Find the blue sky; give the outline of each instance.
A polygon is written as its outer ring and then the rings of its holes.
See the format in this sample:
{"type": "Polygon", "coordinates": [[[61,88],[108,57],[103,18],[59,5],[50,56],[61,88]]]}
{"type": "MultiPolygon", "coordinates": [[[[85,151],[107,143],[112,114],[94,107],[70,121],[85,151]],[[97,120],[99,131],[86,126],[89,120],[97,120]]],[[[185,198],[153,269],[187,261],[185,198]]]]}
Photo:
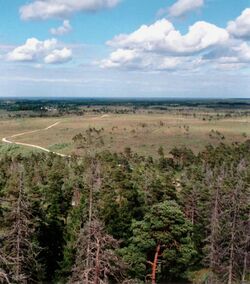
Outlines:
{"type": "Polygon", "coordinates": [[[250,97],[250,0],[99,0],[10,0],[12,1],[0,0],[0,96],[40,96],[53,97],[57,96],[86,97],[233,97],[250,97]]]}

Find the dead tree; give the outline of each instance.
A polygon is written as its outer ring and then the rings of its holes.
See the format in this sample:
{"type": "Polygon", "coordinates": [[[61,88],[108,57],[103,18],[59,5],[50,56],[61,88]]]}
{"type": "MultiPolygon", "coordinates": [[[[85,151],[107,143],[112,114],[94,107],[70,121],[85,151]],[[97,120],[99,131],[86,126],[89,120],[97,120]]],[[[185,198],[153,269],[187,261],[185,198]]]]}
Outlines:
{"type": "Polygon", "coordinates": [[[89,170],[86,181],[89,189],[88,206],[88,220],[79,233],[78,239],[75,246],[77,254],[75,264],[73,268],[72,275],[69,281],[70,284],[80,283],[91,284],[100,284],[109,283],[109,278],[115,281],[120,284],[124,279],[123,274],[124,267],[121,259],[117,255],[115,251],[119,246],[119,242],[105,232],[103,224],[96,218],[95,201],[95,193],[99,191],[101,186],[100,165],[95,159],[91,159],[89,170]]]}
{"type": "Polygon", "coordinates": [[[220,283],[217,277],[221,272],[220,270],[221,268],[220,258],[221,254],[220,242],[221,230],[221,226],[220,219],[223,213],[222,204],[222,200],[221,202],[222,197],[221,186],[222,177],[225,176],[223,170],[218,177],[218,174],[210,169],[206,169],[206,175],[205,179],[209,189],[211,195],[209,204],[210,210],[210,214],[208,226],[209,234],[207,238],[207,245],[205,249],[207,256],[205,261],[207,262],[210,269],[212,273],[211,273],[209,278],[208,283],[215,284],[220,283]]]}
{"type": "Polygon", "coordinates": [[[241,278],[244,284],[246,274],[250,271],[246,271],[249,269],[249,256],[250,227],[249,210],[250,194],[249,187],[247,183],[245,183],[245,177],[247,177],[247,169],[248,167],[244,161],[245,160],[241,160],[235,170],[230,168],[228,180],[233,176],[236,176],[231,183],[232,187],[226,204],[227,208],[226,221],[229,238],[226,258],[228,259],[227,278],[225,282],[229,284],[235,283],[239,279],[241,278]]]}
{"type": "Polygon", "coordinates": [[[5,283],[10,284],[10,282],[7,274],[4,269],[4,267],[8,266],[7,265],[7,261],[3,254],[3,253],[0,249],[0,283],[5,283]]]}
{"type": "Polygon", "coordinates": [[[76,245],[76,249],[77,253],[76,260],[71,279],[69,280],[69,284],[83,283],[88,284],[108,284],[111,279],[117,283],[122,283],[123,279],[124,279],[123,275],[124,267],[120,258],[115,251],[119,246],[119,242],[109,235],[105,233],[104,228],[100,221],[93,217],[91,223],[87,223],[83,229],[81,229],[78,240],[76,245]]]}
{"type": "Polygon", "coordinates": [[[38,266],[36,260],[37,252],[38,252],[37,248],[32,241],[33,228],[31,210],[30,205],[24,190],[23,175],[22,168],[19,172],[20,174],[17,180],[13,181],[15,185],[10,191],[13,197],[10,207],[10,211],[5,215],[6,221],[10,225],[7,229],[7,233],[3,236],[3,240],[1,250],[1,265],[5,271],[1,271],[2,278],[12,283],[31,283],[32,270],[34,272],[38,266]]]}
{"type": "MultiPolygon", "coordinates": [[[[100,189],[101,185],[100,170],[100,165],[93,159],[91,159],[91,163],[89,175],[89,181],[88,179],[89,185],[89,205],[88,220],[88,224],[92,224],[92,218],[93,214],[94,206],[93,194],[100,189]]],[[[90,257],[91,237],[91,226],[87,227],[89,228],[87,243],[87,251],[86,268],[88,269],[90,266],[90,257]]],[[[86,281],[88,281],[88,274],[87,277],[86,281]]]]}
{"type": "Polygon", "coordinates": [[[220,168],[213,169],[208,176],[208,180],[210,184],[211,195],[210,200],[211,214],[209,220],[209,234],[207,240],[207,252],[209,263],[209,267],[211,270],[211,283],[222,283],[233,284],[240,280],[244,281],[248,272],[249,262],[249,241],[250,237],[249,232],[249,198],[250,196],[248,178],[249,178],[248,166],[243,160],[236,164],[221,165],[220,168]]]}

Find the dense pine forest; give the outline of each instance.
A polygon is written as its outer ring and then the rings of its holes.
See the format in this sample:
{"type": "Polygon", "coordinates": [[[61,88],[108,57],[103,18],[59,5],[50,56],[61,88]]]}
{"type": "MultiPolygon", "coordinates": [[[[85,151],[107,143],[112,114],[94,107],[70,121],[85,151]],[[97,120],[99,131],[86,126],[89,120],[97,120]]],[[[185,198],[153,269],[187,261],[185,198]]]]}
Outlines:
{"type": "Polygon", "coordinates": [[[144,157],[132,152],[130,148],[126,148],[123,153],[111,153],[107,151],[94,156],[64,158],[51,154],[36,154],[11,156],[7,154],[0,155],[0,283],[7,283],[132,283],[168,283],[175,281],[216,284],[248,283],[249,279],[250,256],[249,252],[250,244],[249,202],[250,190],[250,140],[243,144],[221,145],[217,147],[207,146],[205,150],[197,155],[187,148],[173,149],[170,154],[159,148],[159,158],[144,157]]]}

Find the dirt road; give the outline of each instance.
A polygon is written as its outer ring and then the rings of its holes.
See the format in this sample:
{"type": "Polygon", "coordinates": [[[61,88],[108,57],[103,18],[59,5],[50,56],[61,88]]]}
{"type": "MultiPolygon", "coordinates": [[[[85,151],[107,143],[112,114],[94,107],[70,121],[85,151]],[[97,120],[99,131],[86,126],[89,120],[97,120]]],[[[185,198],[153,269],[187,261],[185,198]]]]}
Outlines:
{"type": "Polygon", "coordinates": [[[9,139],[14,138],[26,135],[26,134],[30,134],[42,131],[45,131],[50,129],[56,126],[61,122],[59,121],[43,129],[39,129],[31,131],[24,132],[13,135],[9,137],[2,138],[2,142],[9,144],[11,144],[25,146],[37,149],[50,153],[52,153],[59,156],[64,157],[71,157],[67,155],[66,155],[56,152],[54,152],[46,148],[42,147],[38,145],[31,144],[19,142],[14,142],[9,139]]]}

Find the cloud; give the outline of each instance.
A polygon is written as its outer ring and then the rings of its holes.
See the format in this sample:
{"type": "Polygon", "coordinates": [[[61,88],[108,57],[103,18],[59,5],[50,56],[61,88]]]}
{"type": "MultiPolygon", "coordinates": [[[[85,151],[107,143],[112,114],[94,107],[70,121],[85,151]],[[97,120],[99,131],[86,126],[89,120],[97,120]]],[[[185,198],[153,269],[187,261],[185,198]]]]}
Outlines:
{"type": "Polygon", "coordinates": [[[168,10],[169,15],[172,17],[179,17],[183,16],[192,11],[196,10],[200,8],[204,5],[204,0],[179,0],[171,6],[168,10]]]}
{"type": "Polygon", "coordinates": [[[102,68],[117,68],[127,70],[155,71],[174,71],[182,69],[183,70],[194,70],[198,67],[199,59],[190,57],[165,56],[161,54],[144,52],[133,50],[122,49],[118,49],[110,54],[109,58],[96,63],[102,68]]]}
{"type": "Polygon", "coordinates": [[[241,43],[238,47],[234,47],[234,49],[233,49],[236,53],[238,60],[242,63],[250,63],[250,47],[247,43],[243,42],[245,43],[241,43]]]}
{"type": "Polygon", "coordinates": [[[23,45],[16,48],[12,51],[8,53],[7,58],[10,61],[35,61],[40,57],[54,48],[58,42],[54,39],[47,40],[43,41],[39,41],[38,39],[34,38],[29,38],[31,39],[27,39],[26,43],[23,45]]]}
{"type": "Polygon", "coordinates": [[[68,33],[72,30],[72,28],[70,24],[69,20],[64,20],[62,24],[62,25],[57,28],[51,28],[50,31],[51,34],[56,36],[60,36],[68,33]]]}
{"type": "Polygon", "coordinates": [[[120,67],[123,65],[129,65],[132,61],[132,63],[136,60],[140,60],[141,58],[140,54],[134,50],[118,49],[110,54],[110,58],[108,59],[103,60],[101,63],[101,67],[104,68],[120,67]]]}
{"type": "Polygon", "coordinates": [[[60,49],[62,50],[56,49],[54,50],[44,58],[44,62],[48,64],[57,64],[64,63],[68,62],[72,60],[72,52],[71,50],[67,48],[60,49]]]}
{"type": "Polygon", "coordinates": [[[219,48],[203,56],[203,59],[206,63],[214,65],[217,69],[222,70],[237,70],[249,67],[250,59],[250,47],[246,42],[232,41],[231,41],[229,45],[222,48],[219,48]]]}
{"type": "Polygon", "coordinates": [[[72,14],[76,12],[92,12],[108,8],[112,8],[116,6],[121,0],[36,0],[31,3],[25,5],[20,8],[20,13],[21,19],[26,20],[39,19],[43,20],[51,18],[61,18],[72,14]]]}
{"type": "Polygon", "coordinates": [[[49,64],[52,63],[59,63],[66,62],[72,59],[72,50],[65,48],[61,49],[57,49],[58,43],[56,39],[49,39],[44,41],[40,41],[35,38],[29,38],[24,45],[17,47],[8,53],[6,59],[13,62],[40,62],[44,60],[44,62],[49,64]]]}
{"type": "Polygon", "coordinates": [[[171,31],[174,31],[174,26],[168,20],[164,19],[162,19],[149,26],[146,25],[142,25],[139,29],[134,32],[130,34],[120,34],[110,41],[107,42],[108,45],[115,47],[119,46],[120,47],[134,48],[135,47],[144,47],[144,45],[146,49],[152,49],[156,42],[160,42],[161,41],[169,35],[171,31]]]}
{"type": "Polygon", "coordinates": [[[118,35],[112,40],[107,42],[107,44],[113,47],[132,49],[154,52],[161,52],[171,54],[180,55],[193,54],[207,49],[213,46],[220,45],[224,43],[228,40],[229,36],[227,31],[212,24],[205,22],[197,22],[189,28],[188,34],[183,35],[177,30],[174,27],[171,22],[165,19],[162,19],[149,26],[144,25],[134,32],[128,35],[124,34],[118,35]]]}
{"type": "Polygon", "coordinates": [[[130,34],[121,34],[106,43],[115,49],[107,58],[97,62],[101,68],[116,68],[128,70],[159,71],[198,71],[210,69],[231,70],[237,70],[249,66],[250,60],[250,45],[242,40],[231,38],[227,30],[206,22],[197,22],[190,26],[187,34],[181,34],[180,31],[176,30],[172,23],[166,19],[161,19],[150,25],[144,25],[130,34]]]}
{"type": "Polygon", "coordinates": [[[230,21],[228,24],[227,29],[229,33],[233,36],[237,38],[243,38],[249,39],[250,37],[250,8],[246,8],[241,14],[235,21],[230,21]]]}

